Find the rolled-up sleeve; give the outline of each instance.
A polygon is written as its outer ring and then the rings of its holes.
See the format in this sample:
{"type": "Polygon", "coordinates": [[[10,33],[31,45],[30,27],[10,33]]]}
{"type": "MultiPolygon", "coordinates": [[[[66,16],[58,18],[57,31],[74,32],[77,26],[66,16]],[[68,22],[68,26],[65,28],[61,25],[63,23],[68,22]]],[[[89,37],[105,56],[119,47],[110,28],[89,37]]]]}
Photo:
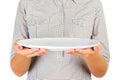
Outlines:
{"type": "MultiPolygon", "coordinates": [[[[18,5],[17,14],[16,14],[16,20],[15,20],[14,32],[13,32],[13,41],[12,42],[13,42],[13,44],[17,41],[17,40],[24,39],[28,38],[29,36],[28,36],[28,29],[26,24],[26,10],[25,10],[26,5],[25,5],[25,0],[20,0],[19,5],[18,5]]],[[[12,50],[11,50],[11,58],[14,56],[15,53],[14,54],[13,47],[12,47],[12,50]]],[[[13,46],[13,45],[12,46],[13,46]]]]}
{"type": "Polygon", "coordinates": [[[101,2],[98,2],[97,5],[96,12],[96,16],[94,26],[92,38],[97,40],[101,43],[103,47],[101,51],[100,52],[100,53],[108,63],[109,61],[110,55],[109,51],[109,47],[107,33],[106,24],[105,20],[102,6],[101,2]]]}

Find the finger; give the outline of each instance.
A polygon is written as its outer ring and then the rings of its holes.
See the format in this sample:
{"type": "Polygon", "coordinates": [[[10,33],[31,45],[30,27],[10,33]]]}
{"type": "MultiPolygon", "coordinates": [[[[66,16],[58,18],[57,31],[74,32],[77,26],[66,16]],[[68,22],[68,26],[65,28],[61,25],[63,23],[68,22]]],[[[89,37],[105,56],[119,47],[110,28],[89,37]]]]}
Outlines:
{"type": "Polygon", "coordinates": [[[25,48],[27,49],[24,49],[17,52],[25,56],[28,55],[32,54],[36,52],[39,52],[40,49],[39,48],[35,48],[29,49],[25,48]]]}
{"type": "Polygon", "coordinates": [[[45,49],[41,48],[39,52],[43,54],[47,54],[49,52],[45,49]]]}
{"type": "Polygon", "coordinates": [[[47,50],[45,49],[41,49],[32,54],[26,56],[28,57],[32,57],[39,56],[45,54],[47,54],[47,50]]]}
{"type": "Polygon", "coordinates": [[[13,46],[13,48],[15,51],[18,50],[23,49],[22,46],[15,43],[13,46]]]}
{"type": "Polygon", "coordinates": [[[19,50],[23,50],[23,46],[19,45],[17,45],[17,49],[19,50]]]}
{"type": "Polygon", "coordinates": [[[81,53],[81,50],[83,49],[77,49],[79,48],[75,49],[74,48],[75,53],[81,53]]]}
{"type": "Polygon", "coordinates": [[[90,48],[86,48],[88,49],[76,49],[75,52],[81,54],[89,54],[93,53],[93,50],[90,48]]]}
{"type": "Polygon", "coordinates": [[[96,46],[92,48],[96,51],[98,51],[102,49],[102,45],[100,44],[99,44],[96,46]]]}
{"type": "Polygon", "coordinates": [[[71,54],[74,53],[75,50],[74,49],[70,49],[66,51],[67,54],[71,54]]]}
{"type": "Polygon", "coordinates": [[[81,56],[85,57],[86,55],[86,57],[94,53],[92,49],[91,51],[91,48],[87,48],[89,49],[76,49],[75,53],[72,53],[77,56],[81,56]]]}
{"type": "Polygon", "coordinates": [[[79,56],[83,56],[82,55],[81,53],[73,53],[73,55],[79,56]]]}
{"type": "Polygon", "coordinates": [[[27,55],[26,57],[33,57],[43,55],[39,52],[35,52],[35,53],[27,55]]]}

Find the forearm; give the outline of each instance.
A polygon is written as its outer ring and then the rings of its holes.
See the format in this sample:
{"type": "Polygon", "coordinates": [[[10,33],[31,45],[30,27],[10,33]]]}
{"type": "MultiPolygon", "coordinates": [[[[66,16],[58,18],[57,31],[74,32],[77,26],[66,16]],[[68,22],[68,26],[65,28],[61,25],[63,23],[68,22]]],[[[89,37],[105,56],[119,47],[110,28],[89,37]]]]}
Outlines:
{"type": "Polygon", "coordinates": [[[101,77],[106,73],[108,66],[107,62],[106,61],[100,54],[96,52],[96,53],[93,54],[84,58],[92,74],[96,76],[97,77],[101,77]]]}
{"type": "Polygon", "coordinates": [[[31,58],[28,58],[16,53],[14,57],[12,59],[10,64],[13,71],[17,76],[21,76],[27,72],[29,68],[31,62],[31,58]]]}

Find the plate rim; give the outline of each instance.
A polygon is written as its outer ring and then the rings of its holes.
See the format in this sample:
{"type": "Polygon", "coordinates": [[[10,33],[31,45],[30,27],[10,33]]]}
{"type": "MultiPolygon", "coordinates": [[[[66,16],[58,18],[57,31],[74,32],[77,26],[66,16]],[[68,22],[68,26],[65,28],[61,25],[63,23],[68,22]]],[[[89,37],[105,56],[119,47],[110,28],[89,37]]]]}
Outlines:
{"type": "Polygon", "coordinates": [[[32,48],[44,48],[51,51],[60,51],[58,50],[62,51],[61,50],[71,49],[80,48],[80,49],[93,47],[99,44],[100,42],[98,40],[86,38],[31,38],[29,39],[22,39],[16,42],[18,45],[21,45],[25,47],[32,48]],[[28,45],[20,43],[20,42],[26,40],[24,41],[29,40],[37,40],[41,39],[39,40],[44,39],[75,39],[88,40],[92,40],[96,41],[96,43],[91,45],[83,46],[69,46],[65,47],[67,46],[60,47],[59,45],[59,47],[55,46],[42,46],[38,45],[40,46],[36,45],[38,46],[34,45],[28,45]]]}

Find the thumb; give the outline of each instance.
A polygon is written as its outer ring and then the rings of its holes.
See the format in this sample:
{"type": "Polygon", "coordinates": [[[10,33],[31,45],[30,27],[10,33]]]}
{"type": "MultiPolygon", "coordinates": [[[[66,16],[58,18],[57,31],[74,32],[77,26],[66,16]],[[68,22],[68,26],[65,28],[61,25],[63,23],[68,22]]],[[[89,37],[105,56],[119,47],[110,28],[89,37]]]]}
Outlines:
{"type": "Polygon", "coordinates": [[[94,47],[94,50],[98,51],[102,49],[102,45],[100,44],[98,44],[98,45],[94,47]]]}
{"type": "Polygon", "coordinates": [[[19,45],[17,45],[17,49],[19,50],[23,50],[23,46],[19,45]]]}

